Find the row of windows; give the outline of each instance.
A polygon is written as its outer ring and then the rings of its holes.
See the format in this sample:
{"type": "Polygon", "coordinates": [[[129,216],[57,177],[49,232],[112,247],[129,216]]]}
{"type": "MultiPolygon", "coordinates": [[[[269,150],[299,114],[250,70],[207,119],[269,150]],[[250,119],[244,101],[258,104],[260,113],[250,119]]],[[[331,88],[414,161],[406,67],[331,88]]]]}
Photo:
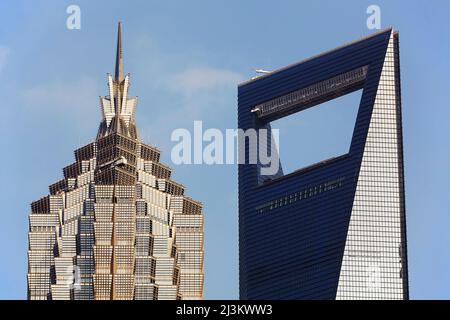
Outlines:
{"type": "Polygon", "coordinates": [[[308,187],[301,191],[299,191],[269,202],[257,207],[256,209],[258,213],[262,213],[290,204],[294,203],[301,200],[306,199],[324,192],[330,191],[343,186],[344,178],[339,179],[324,183],[314,187],[308,187]]]}
{"type": "Polygon", "coordinates": [[[365,79],[366,77],[368,67],[365,66],[360,68],[344,73],[324,81],[312,85],[290,93],[286,95],[264,103],[255,107],[256,110],[259,109],[262,116],[288,108],[295,104],[300,104],[319,97],[331,92],[342,90],[346,87],[355,83],[357,83],[365,79]]]}

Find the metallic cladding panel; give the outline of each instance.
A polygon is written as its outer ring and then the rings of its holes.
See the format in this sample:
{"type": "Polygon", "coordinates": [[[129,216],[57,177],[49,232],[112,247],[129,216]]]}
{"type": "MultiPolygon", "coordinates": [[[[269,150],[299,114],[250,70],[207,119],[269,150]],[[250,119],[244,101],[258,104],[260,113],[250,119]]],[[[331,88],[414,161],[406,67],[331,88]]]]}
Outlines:
{"type": "Polygon", "coordinates": [[[119,28],[117,78],[108,77],[110,95],[101,98],[103,118],[95,141],[74,151],[76,162],[64,168],[64,179],[52,184],[49,189],[51,194],[32,203],[29,219],[29,241],[28,254],[27,295],[29,300],[44,300],[73,299],[77,300],[184,299],[203,299],[203,242],[203,223],[202,204],[184,196],[184,187],[170,179],[171,169],[159,162],[160,152],[156,148],[143,144],[138,137],[134,119],[135,98],[127,99],[128,75],[123,79],[120,32],[119,28]]]}

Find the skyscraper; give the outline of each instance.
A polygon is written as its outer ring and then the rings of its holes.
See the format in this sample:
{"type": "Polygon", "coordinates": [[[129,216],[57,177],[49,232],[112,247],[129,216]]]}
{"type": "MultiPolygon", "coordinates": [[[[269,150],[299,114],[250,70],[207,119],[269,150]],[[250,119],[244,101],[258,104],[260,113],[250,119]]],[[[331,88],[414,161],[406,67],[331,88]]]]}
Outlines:
{"type": "MultiPolygon", "coordinates": [[[[270,122],[361,89],[362,94],[351,143],[348,153],[298,170],[286,175],[281,170],[273,176],[261,176],[262,164],[239,164],[239,231],[240,299],[409,299],[408,281],[403,158],[398,32],[388,29],[368,37],[241,84],[239,88],[238,127],[244,129],[270,128],[270,122]]],[[[296,148],[301,149],[303,137],[299,137],[296,148]]],[[[249,156],[249,145],[246,141],[246,156],[249,156]]]]}
{"type": "Polygon", "coordinates": [[[129,76],[123,73],[121,26],[119,22],[115,76],[108,75],[109,96],[99,98],[103,117],[95,141],[75,151],[75,162],[63,169],[64,178],[49,187],[50,194],[32,203],[29,219],[28,280],[28,299],[94,299],[98,300],[123,299],[203,299],[203,216],[201,203],[185,196],[183,186],[171,180],[171,169],[160,162],[160,151],[143,143],[139,137],[134,117],[137,98],[128,96],[129,76]]]}

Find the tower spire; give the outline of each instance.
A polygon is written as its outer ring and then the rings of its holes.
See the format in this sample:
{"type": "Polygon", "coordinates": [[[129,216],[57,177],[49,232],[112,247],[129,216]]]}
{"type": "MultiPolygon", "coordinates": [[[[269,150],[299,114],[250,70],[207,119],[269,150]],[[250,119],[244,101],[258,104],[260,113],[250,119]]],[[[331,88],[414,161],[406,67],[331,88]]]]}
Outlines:
{"type": "Polygon", "coordinates": [[[117,46],[116,58],[115,75],[115,80],[119,82],[119,83],[122,82],[123,78],[123,65],[122,46],[121,27],[122,25],[120,21],[118,24],[117,46]]]}
{"type": "Polygon", "coordinates": [[[121,31],[122,25],[120,21],[118,25],[117,48],[116,56],[115,77],[108,73],[108,79],[109,95],[100,98],[101,105],[103,116],[103,120],[99,128],[98,139],[109,134],[118,132],[130,137],[135,138],[137,137],[137,133],[134,118],[134,113],[137,102],[137,97],[128,97],[129,81],[129,75],[124,76],[121,31]]]}

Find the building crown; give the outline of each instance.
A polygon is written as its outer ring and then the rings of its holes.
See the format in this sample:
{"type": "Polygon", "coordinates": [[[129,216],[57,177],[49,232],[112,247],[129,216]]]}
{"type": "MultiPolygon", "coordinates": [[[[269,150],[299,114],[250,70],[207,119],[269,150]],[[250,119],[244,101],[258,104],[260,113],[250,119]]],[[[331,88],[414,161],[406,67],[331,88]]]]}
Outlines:
{"type": "Polygon", "coordinates": [[[97,139],[113,133],[120,133],[133,138],[137,138],[137,135],[134,116],[137,103],[137,97],[128,97],[128,91],[130,83],[130,76],[128,73],[124,78],[123,65],[122,36],[122,25],[120,21],[118,26],[116,58],[115,69],[115,74],[114,79],[111,74],[108,74],[108,79],[109,95],[100,97],[100,102],[103,119],[98,132],[97,139]]]}

